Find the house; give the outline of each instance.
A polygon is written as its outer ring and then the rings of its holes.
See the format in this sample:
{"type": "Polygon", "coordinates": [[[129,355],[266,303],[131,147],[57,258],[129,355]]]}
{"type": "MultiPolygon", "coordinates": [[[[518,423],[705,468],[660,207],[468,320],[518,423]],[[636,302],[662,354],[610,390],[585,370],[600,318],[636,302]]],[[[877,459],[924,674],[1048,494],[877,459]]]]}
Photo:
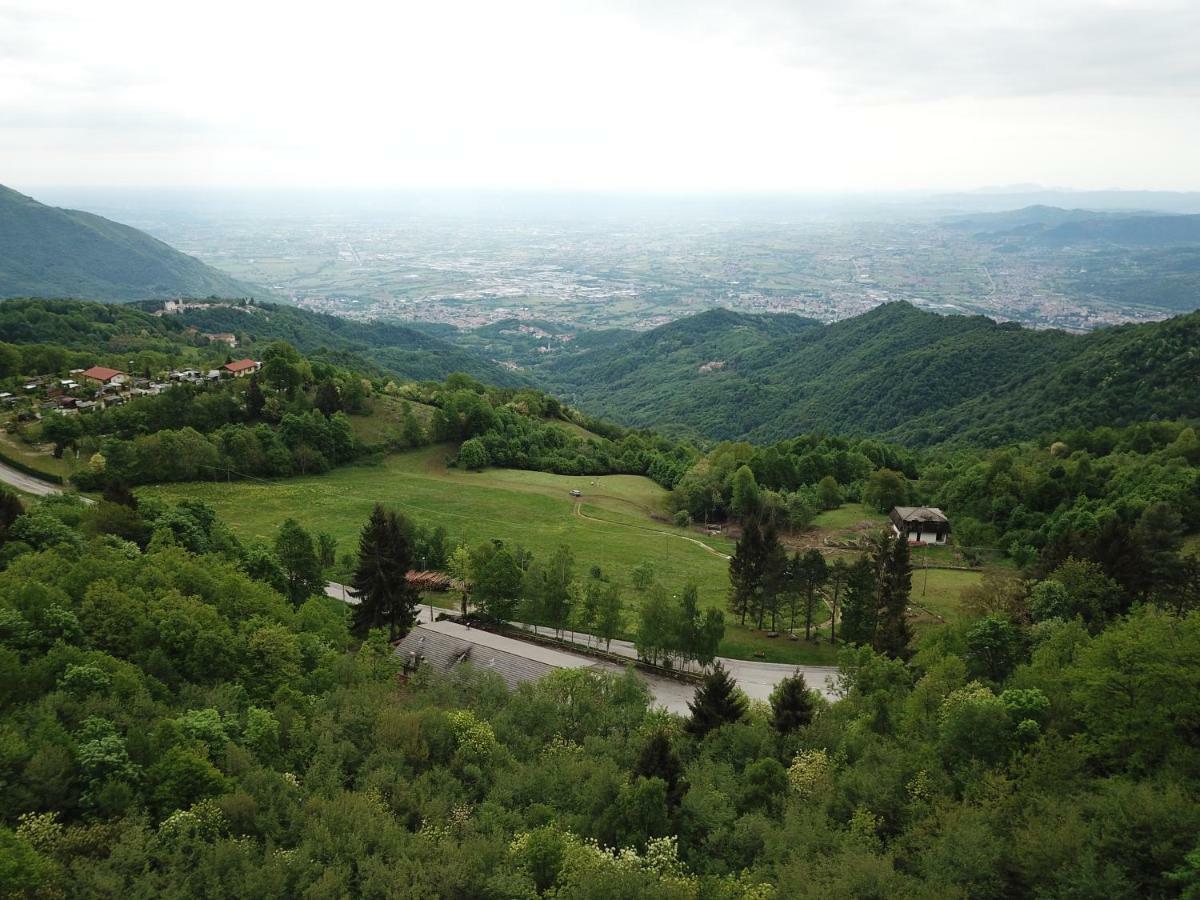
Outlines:
{"type": "Polygon", "coordinates": [[[213,342],[221,342],[226,344],[232,348],[237,347],[238,342],[236,336],[231,333],[204,333],[204,337],[213,342]]]}
{"type": "Polygon", "coordinates": [[[909,543],[945,544],[950,531],[950,526],[947,516],[937,507],[893,507],[889,517],[895,534],[899,536],[905,536],[909,543]]]}
{"type": "Polygon", "coordinates": [[[244,359],[228,363],[223,366],[223,371],[234,377],[243,377],[258,371],[261,367],[261,363],[250,359],[244,359]]]}
{"type": "Polygon", "coordinates": [[[114,384],[122,384],[127,379],[127,375],[122,371],[102,366],[94,366],[82,372],[83,378],[101,385],[114,384]]]}

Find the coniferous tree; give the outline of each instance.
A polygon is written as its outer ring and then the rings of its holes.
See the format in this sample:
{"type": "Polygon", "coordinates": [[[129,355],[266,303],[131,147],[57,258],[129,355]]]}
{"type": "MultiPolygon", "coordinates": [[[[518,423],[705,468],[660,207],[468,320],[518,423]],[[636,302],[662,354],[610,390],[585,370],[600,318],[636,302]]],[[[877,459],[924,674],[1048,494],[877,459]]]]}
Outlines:
{"type": "Polygon", "coordinates": [[[120,479],[111,479],[105,482],[102,498],[106,501],[128,507],[135,510],[138,508],[138,501],[127,483],[120,479]]]}
{"type": "Polygon", "coordinates": [[[772,727],[783,736],[811,723],[815,712],[814,694],[808,689],[803,675],[797,672],[777,683],[770,696],[770,703],[772,710],[772,727]]]}
{"type": "Polygon", "coordinates": [[[729,598],[730,611],[739,617],[740,622],[744,627],[747,617],[755,608],[758,590],[761,584],[764,553],[763,537],[759,524],[754,518],[747,522],[730,562],[730,576],[731,586],[729,598]]]}
{"type": "Polygon", "coordinates": [[[863,556],[847,567],[842,612],[842,638],[844,642],[854,644],[873,645],[877,626],[877,609],[875,572],[870,559],[863,556]]]}
{"type": "Polygon", "coordinates": [[[253,375],[250,379],[244,397],[246,408],[247,417],[251,422],[259,419],[266,404],[266,399],[261,389],[257,375],[253,375]]]}
{"type": "Polygon", "coordinates": [[[771,631],[777,631],[779,610],[788,587],[788,559],[786,551],[779,540],[777,529],[772,518],[763,530],[761,579],[756,592],[757,619],[759,628],[763,628],[765,616],[769,615],[771,619],[771,631]]]}
{"type": "Polygon", "coordinates": [[[388,627],[392,639],[405,635],[416,622],[417,592],[407,582],[407,573],[411,565],[411,545],[399,516],[377,503],[360,535],[358,562],[351,581],[351,595],[360,601],[354,612],[353,632],[361,636],[374,628],[388,627]]]}
{"type": "Polygon", "coordinates": [[[886,532],[876,544],[874,563],[877,574],[877,596],[878,624],[873,645],[877,651],[896,658],[906,658],[912,634],[907,614],[911,591],[912,570],[908,542],[905,537],[886,532]]]}
{"type": "Polygon", "coordinates": [[[689,705],[690,717],[686,727],[689,733],[702,737],[718,727],[740,720],[747,711],[746,699],[726,669],[719,662],[708,672],[689,705]]]}
{"type": "Polygon", "coordinates": [[[828,566],[823,556],[817,549],[813,548],[806,552],[801,561],[801,567],[798,573],[805,598],[805,635],[807,641],[811,636],[817,592],[827,581],[829,571],[828,566]]]}
{"type": "Polygon", "coordinates": [[[0,543],[7,539],[8,531],[15,520],[24,513],[24,507],[19,497],[10,490],[0,490],[0,543]]]}
{"type": "Polygon", "coordinates": [[[837,638],[837,628],[841,611],[841,603],[844,590],[848,584],[850,568],[842,559],[836,559],[828,568],[828,581],[831,616],[830,626],[831,630],[830,640],[831,644],[836,644],[837,638]]]}

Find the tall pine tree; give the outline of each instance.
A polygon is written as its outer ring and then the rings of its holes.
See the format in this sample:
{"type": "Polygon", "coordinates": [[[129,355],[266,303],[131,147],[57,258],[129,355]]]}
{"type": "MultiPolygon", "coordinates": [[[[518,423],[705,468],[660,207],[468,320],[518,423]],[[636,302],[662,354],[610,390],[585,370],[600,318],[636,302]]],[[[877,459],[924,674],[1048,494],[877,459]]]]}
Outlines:
{"type": "Polygon", "coordinates": [[[351,581],[351,595],[360,601],[354,612],[353,631],[360,636],[365,636],[370,629],[388,626],[390,638],[394,640],[408,633],[415,623],[419,594],[408,584],[406,576],[412,562],[411,542],[405,524],[396,513],[376,504],[360,535],[358,562],[351,581]]]}
{"type": "Polygon", "coordinates": [[[907,538],[886,531],[876,543],[874,561],[877,578],[877,595],[878,625],[876,629],[873,645],[877,651],[902,660],[908,656],[908,645],[912,637],[911,627],[906,616],[911,592],[912,568],[907,538]]]}
{"type": "Polygon", "coordinates": [[[757,604],[757,594],[761,584],[764,559],[764,547],[761,527],[756,519],[750,519],[746,524],[731,559],[729,570],[731,585],[729,597],[730,611],[739,617],[740,624],[745,625],[747,615],[753,612],[757,604]]]}
{"type": "Polygon", "coordinates": [[[745,715],[747,708],[746,699],[728,672],[721,664],[717,662],[705,677],[689,705],[691,716],[686,726],[687,731],[700,737],[723,725],[738,721],[745,715]]]}

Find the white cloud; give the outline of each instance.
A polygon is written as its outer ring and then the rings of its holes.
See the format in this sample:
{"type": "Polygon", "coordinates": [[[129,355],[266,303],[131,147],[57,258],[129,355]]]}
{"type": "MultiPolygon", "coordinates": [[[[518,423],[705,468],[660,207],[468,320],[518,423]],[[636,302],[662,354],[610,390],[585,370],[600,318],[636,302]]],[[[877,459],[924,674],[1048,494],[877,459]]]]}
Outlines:
{"type": "Polygon", "coordinates": [[[59,183],[368,186],[509,186],[676,189],[956,187],[1031,180],[1080,186],[1197,187],[1190,149],[1200,137],[1198,58],[1185,41],[1200,30],[1196,3],[1162,0],[1154,5],[1073,0],[991,2],[847,0],[627,4],[473,0],[440,4],[344,2],[321,4],[216,0],[190,5],[124,0],[105,3],[0,0],[0,178],[17,186],[59,183]]]}

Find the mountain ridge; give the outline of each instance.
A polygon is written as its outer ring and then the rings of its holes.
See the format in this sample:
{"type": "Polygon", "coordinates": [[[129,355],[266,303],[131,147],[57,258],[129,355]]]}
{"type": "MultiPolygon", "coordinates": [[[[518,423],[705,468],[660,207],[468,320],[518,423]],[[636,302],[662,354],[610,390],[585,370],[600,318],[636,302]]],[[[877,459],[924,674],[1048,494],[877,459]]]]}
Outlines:
{"type": "Polygon", "coordinates": [[[207,297],[238,298],[266,294],[265,289],[237,280],[141,231],[91,213],[49,206],[0,184],[0,298],[25,297],[66,298],[74,297],[111,302],[173,297],[207,297]]]}
{"type": "Polygon", "coordinates": [[[939,316],[898,301],[829,325],[786,323],[781,335],[770,315],[759,316],[757,340],[730,340],[729,318],[683,319],[624,343],[560,360],[542,371],[543,384],[591,413],[627,423],[713,439],[776,440],[799,433],[829,431],[924,445],[948,443],[994,445],[1064,427],[1124,424],[1148,418],[1200,417],[1200,380],[1200,312],[1160,322],[1101,329],[1082,336],[1051,330],[1036,331],[978,316],[939,316]],[[694,364],[701,354],[680,355],[675,334],[694,333],[694,348],[731,347],[721,369],[703,372],[694,364]]]}

